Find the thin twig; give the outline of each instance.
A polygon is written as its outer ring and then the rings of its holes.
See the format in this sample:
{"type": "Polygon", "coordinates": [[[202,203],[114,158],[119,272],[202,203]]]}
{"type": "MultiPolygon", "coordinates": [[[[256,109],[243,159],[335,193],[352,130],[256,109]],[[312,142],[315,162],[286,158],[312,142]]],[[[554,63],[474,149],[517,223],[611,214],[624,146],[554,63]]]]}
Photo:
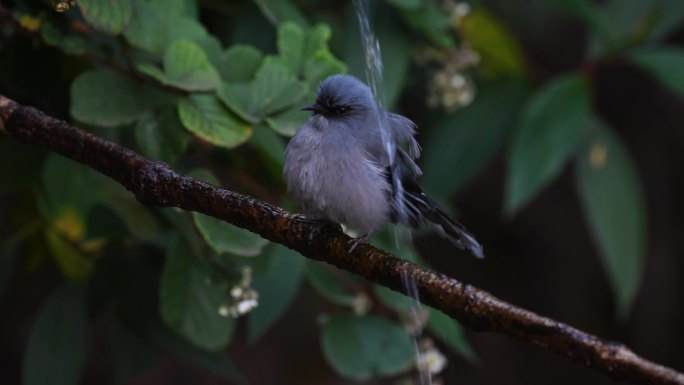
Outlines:
{"type": "Polygon", "coordinates": [[[643,384],[684,384],[684,375],[667,367],[645,360],[621,344],[606,341],[562,323],[507,303],[486,292],[436,272],[424,269],[369,245],[359,245],[352,254],[348,252],[348,238],[337,226],[310,220],[249,196],[223,189],[178,173],[162,162],[151,161],[132,151],[83,131],[64,122],[46,115],[35,108],[22,106],[0,95],[0,131],[12,135],[21,141],[38,145],[63,155],[99,171],[117,181],[135,194],[139,201],[148,206],[165,207],[177,207],[210,215],[254,232],[270,240],[291,248],[312,259],[326,262],[397,291],[402,291],[402,275],[407,275],[416,283],[421,300],[449,315],[473,330],[499,332],[530,342],[608,374],[617,379],[643,384]]]}

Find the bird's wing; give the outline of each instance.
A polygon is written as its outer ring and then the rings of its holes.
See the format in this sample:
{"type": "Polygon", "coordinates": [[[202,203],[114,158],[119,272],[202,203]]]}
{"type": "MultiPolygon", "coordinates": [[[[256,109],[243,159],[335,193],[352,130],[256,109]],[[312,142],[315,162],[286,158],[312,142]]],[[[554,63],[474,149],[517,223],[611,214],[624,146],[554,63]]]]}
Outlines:
{"type": "Polygon", "coordinates": [[[414,137],[417,127],[415,123],[409,119],[401,115],[390,112],[387,112],[387,120],[391,131],[395,141],[400,148],[404,143],[407,147],[407,151],[410,158],[414,160],[420,158],[421,150],[420,146],[414,137]]]}
{"type": "Polygon", "coordinates": [[[415,162],[420,156],[421,152],[420,146],[414,136],[417,128],[416,124],[409,119],[401,115],[389,112],[386,112],[387,116],[387,121],[394,141],[396,145],[395,163],[399,165],[393,165],[393,168],[407,166],[417,179],[423,172],[415,162]]]}

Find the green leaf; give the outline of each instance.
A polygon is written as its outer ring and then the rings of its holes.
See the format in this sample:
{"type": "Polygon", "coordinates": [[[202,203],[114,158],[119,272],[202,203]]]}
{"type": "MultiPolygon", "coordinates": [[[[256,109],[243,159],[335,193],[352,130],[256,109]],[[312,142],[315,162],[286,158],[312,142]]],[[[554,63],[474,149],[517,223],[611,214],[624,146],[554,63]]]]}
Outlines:
{"type": "Polygon", "coordinates": [[[424,175],[420,182],[424,189],[430,196],[445,198],[457,192],[471,180],[499,151],[515,127],[514,123],[521,107],[529,91],[527,86],[523,82],[514,80],[482,85],[477,96],[471,104],[453,114],[447,115],[441,123],[437,124],[425,145],[423,169],[424,175]]]}
{"type": "Polygon", "coordinates": [[[608,43],[614,51],[644,41],[655,41],[660,40],[680,26],[684,16],[684,5],[681,1],[673,0],[631,1],[607,0],[601,4],[601,9],[604,20],[610,20],[603,23],[604,29],[608,30],[608,43]]]}
{"type": "Polygon", "coordinates": [[[684,20],[684,2],[677,0],[658,0],[652,2],[655,3],[654,8],[650,15],[650,19],[653,20],[652,25],[648,33],[647,38],[648,40],[655,41],[661,40],[666,37],[679,28],[684,20]]]}
{"type": "Polygon", "coordinates": [[[216,145],[228,148],[233,148],[247,141],[252,133],[252,128],[248,125],[241,121],[222,104],[215,96],[207,94],[195,94],[181,99],[178,105],[178,113],[182,123],[188,130],[202,139],[216,145]]]}
{"type": "Polygon", "coordinates": [[[336,74],[347,72],[346,65],[332,54],[328,47],[328,43],[332,36],[332,32],[329,26],[325,24],[317,24],[306,33],[302,54],[303,59],[300,63],[300,67],[296,72],[300,78],[304,78],[309,85],[309,91],[306,99],[315,100],[316,89],[319,83],[329,76],[336,74]]]}
{"type": "Polygon", "coordinates": [[[45,232],[45,237],[47,245],[58,267],[67,279],[80,283],[87,282],[91,275],[93,267],[93,260],[87,257],[81,249],[74,243],[82,241],[83,236],[78,233],[84,233],[83,219],[77,216],[75,212],[67,208],[62,212],[45,232]],[[67,237],[68,233],[76,235],[75,237],[67,237]],[[60,223],[68,225],[59,226],[60,223]]]}
{"type": "Polygon", "coordinates": [[[150,3],[153,3],[158,6],[163,6],[165,11],[167,15],[174,16],[181,16],[196,19],[198,15],[198,5],[196,0],[145,0],[150,3]]]}
{"type": "Polygon", "coordinates": [[[75,34],[73,31],[67,34],[63,34],[60,30],[47,20],[43,20],[40,30],[40,35],[47,45],[61,49],[65,53],[71,55],[83,55],[86,51],[86,40],[80,35],[75,34]]]}
{"type": "Polygon", "coordinates": [[[266,127],[262,127],[256,126],[254,132],[254,134],[251,139],[251,143],[264,157],[269,158],[278,165],[276,171],[279,177],[282,172],[282,165],[284,161],[285,144],[283,138],[278,135],[270,129],[266,127]]]}
{"type": "MultiPolygon", "coordinates": [[[[206,241],[217,253],[230,253],[242,256],[258,256],[269,242],[257,234],[215,218],[195,212],[192,213],[195,224],[206,241]]],[[[203,169],[196,169],[189,174],[196,178],[220,187],[220,181],[210,171],[203,169]]]]}
{"type": "Polygon", "coordinates": [[[163,71],[152,63],[142,62],[137,65],[137,69],[139,72],[152,78],[163,84],[168,85],[169,81],[163,71]]]}
{"type": "Polygon", "coordinates": [[[176,109],[165,108],[154,113],[148,113],[142,116],[137,122],[135,128],[135,138],[142,154],[151,159],[156,160],[160,160],[172,164],[184,153],[189,143],[190,136],[183,126],[179,119],[176,109]]]}
{"type": "Polygon", "coordinates": [[[257,49],[249,45],[235,44],[222,53],[220,60],[221,64],[218,68],[221,75],[222,80],[228,82],[247,82],[253,79],[263,59],[263,54],[257,49]]]}
{"type": "Polygon", "coordinates": [[[205,28],[195,19],[168,11],[171,7],[164,1],[149,2],[145,1],[135,1],[134,6],[134,13],[131,21],[124,31],[124,36],[131,45],[155,54],[162,54],[175,41],[179,39],[185,39],[198,42],[207,38],[208,34],[205,28]]]}
{"type": "Polygon", "coordinates": [[[587,145],[582,151],[576,165],[576,182],[584,213],[593,237],[598,247],[603,264],[607,272],[616,298],[618,315],[624,319],[628,314],[636,296],[643,271],[646,248],[646,209],[636,169],[626,149],[613,132],[595,117],[591,122],[591,137],[587,145]]]}
{"type": "Polygon", "coordinates": [[[446,315],[440,311],[432,308],[425,307],[430,310],[430,315],[428,319],[427,328],[429,332],[444,343],[461,356],[471,362],[476,362],[478,358],[466,338],[460,324],[455,320],[446,315]]]}
{"type": "Polygon", "coordinates": [[[515,135],[508,160],[508,174],[505,211],[512,214],[528,203],[535,195],[558,175],[568,159],[573,155],[586,130],[586,122],[589,111],[589,90],[585,80],[578,74],[570,74],[555,79],[538,90],[526,104],[515,135]]]}
{"type": "Polygon", "coordinates": [[[45,20],[41,25],[41,36],[43,40],[47,45],[55,47],[59,47],[61,43],[62,38],[62,34],[60,30],[53,24],[45,20]]]}
{"type": "Polygon", "coordinates": [[[112,348],[114,372],[112,381],[116,384],[121,384],[126,383],[154,366],[160,361],[161,357],[159,350],[147,340],[138,335],[120,322],[115,320],[112,329],[112,348]]]}
{"type": "Polygon", "coordinates": [[[398,374],[409,368],[414,358],[413,344],[410,338],[401,327],[385,319],[375,316],[369,316],[357,317],[349,315],[334,315],[329,319],[324,328],[322,336],[322,349],[327,360],[338,373],[348,378],[359,381],[368,380],[377,376],[388,376],[398,374]]]}
{"type": "Polygon", "coordinates": [[[291,109],[279,114],[274,115],[266,119],[266,123],[276,132],[281,135],[289,137],[293,136],[300,127],[306,122],[310,115],[298,109],[291,109]]]}
{"type": "Polygon", "coordinates": [[[332,273],[329,266],[319,262],[309,261],[306,266],[305,274],[308,281],[322,297],[332,302],[340,305],[353,307],[357,300],[358,296],[350,290],[341,284],[339,278],[332,273]]]}
{"type": "MultiPolygon", "coordinates": [[[[321,49],[308,56],[304,64],[304,77],[310,86],[310,93],[308,99],[315,99],[316,86],[326,78],[332,75],[348,72],[345,64],[339,60],[331,53],[326,49],[321,49]]],[[[397,63],[400,68],[402,63],[397,63]]]]}
{"type": "Polygon", "coordinates": [[[157,67],[143,63],[137,67],[140,71],[158,80],[163,84],[171,86],[188,91],[208,91],[213,90],[219,87],[221,83],[221,79],[217,71],[211,64],[206,54],[202,48],[194,42],[187,40],[177,40],[172,43],[166,51],[164,57],[164,72],[159,71],[157,67]]]}
{"type": "Polygon", "coordinates": [[[502,75],[523,76],[527,71],[522,50],[519,43],[514,35],[505,24],[494,15],[482,7],[477,7],[464,17],[459,28],[459,35],[481,56],[481,62],[478,66],[485,74],[493,76],[502,75]]]}
{"type": "Polygon", "coordinates": [[[292,22],[285,22],[279,26],[277,42],[280,62],[289,68],[290,72],[299,77],[305,79],[311,85],[316,85],[326,77],[344,71],[346,67],[330,53],[327,44],[331,36],[331,28],[324,24],[317,24],[307,32],[292,22]]]}
{"type": "Polygon", "coordinates": [[[124,76],[105,70],[100,69],[81,73],[72,83],[70,91],[71,102],[70,113],[76,119],[82,122],[104,127],[115,127],[134,122],[148,111],[166,100],[158,93],[135,82],[124,76]]]}
{"type": "Polygon", "coordinates": [[[257,71],[255,80],[250,83],[224,83],[218,93],[220,99],[237,114],[244,119],[252,123],[256,123],[266,116],[282,111],[291,106],[299,103],[308,92],[308,88],[306,84],[297,80],[289,68],[279,61],[269,57],[257,71]]]}
{"type": "Polygon", "coordinates": [[[379,301],[386,306],[398,312],[405,313],[411,311],[414,307],[419,306],[412,298],[393,290],[392,290],[380,285],[373,285],[373,292],[379,301]]]}
{"type": "Polygon", "coordinates": [[[639,40],[644,37],[648,29],[647,24],[644,19],[646,15],[650,14],[656,1],[635,1],[625,2],[609,0],[601,4],[601,9],[605,19],[609,19],[609,23],[604,23],[608,31],[608,38],[607,42],[610,47],[614,49],[618,49],[633,40],[639,40]]]}
{"type": "Polygon", "coordinates": [[[248,320],[248,341],[253,344],[281,317],[286,313],[300,286],[306,260],[298,253],[283,246],[274,244],[269,249],[268,254],[274,254],[272,263],[264,274],[255,278],[252,286],[259,294],[259,306],[250,313],[248,320]]]}
{"type": "Polygon", "coordinates": [[[282,177],[282,170],[284,159],[284,153],[286,144],[286,140],[268,127],[264,126],[255,126],[253,135],[249,143],[252,149],[256,151],[260,158],[262,159],[264,168],[262,172],[264,178],[269,178],[273,181],[280,181],[282,177]]]}
{"type": "Polygon", "coordinates": [[[176,358],[199,368],[203,368],[214,375],[232,382],[239,385],[243,385],[247,383],[245,379],[236,366],[223,352],[210,352],[197,348],[180,337],[176,334],[171,332],[163,325],[156,325],[146,330],[151,340],[164,349],[168,351],[176,358]]]}
{"type": "Polygon", "coordinates": [[[34,324],[29,339],[23,363],[23,385],[42,385],[46,384],[63,385],[75,385],[80,383],[81,372],[84,364],[88,324],[84,288],[68,285],[59,288],[52,293],[42,307],[34,324]]]}
{"type": "Polygon", "coordinates": [[[664,85],[669,88],[680,96],[684,96],[684,49],[675,47],[657,47],[637,50],[630,56],[632,61],[648,72],[664,85]]]}
{"type": "Polygon", "coordinates": [[[227,297],[227,284],[211,282],[212,268],[207,262],[194,255],[185,242],[176,237],[169,247],[167,254],[167,260],[163,268],[160,285],[160,312],[165,323],[171,328],[190,342],[197,346],[210,351],[217,351],[225,348],[233,335],[235,322],[232,318],[225,317],[219,314],[219,308],[225,301],[227,297]]]}
{"type": "Polygon", "coordinates": [[[421,6],[415,9],[407,9],[401,10],[401,14],[404,20],[413,28],[419,32],[423,33],[429,37],[434,43],[443,48],[454,46],[454,41],[452,27],[452,20],[450,14],[442,9],[439,4],[433,1],[422,2],[421,6]]]}
{"type": "Polygon", "coordinates": [[[278,27],[277,44],[279,53],[284,62],[294,74],[299,74],[303,61],[306,58],[304,50],[304,39],[305,35],[303,30],[296,23],[287,20],[278,27]]]}
{"type": "Polygon", "coordinates": [[[84,55],[86,51],[86,40],[79,36],[75,35],[67,35],[62,38],[60,43],[60,47],[66,54],[73,55],[84,55]]]}
{"type": "Polygon", "coordinates": [[[86,50],[86,42],[84,38],[73,33],[65,35],[50,22],[44,21],[41,27],[41,36],[47,45],[57,47],[64,51],[64,53],[72,55],[83,55],[86,50]]]}
{"type": "Polygon", "coordinates": [[[129,24],[132,17],[133,7],[131,0],[79,0],[78,5],[86,21],[98,29],[111,34],[118,34],[122,32],[123,28],[129,24]]]}
{"type": "Polygon", "coordinates": [[[206,246],[206,243],[200,234],[195,225],[190,212],[185,211],[181,211],[158,209],[157,213],[163,217],[183,238],[195,255],[203,255],[209,251],[206,246]]]}
{"type": "Polygon", "coordinates": [[[303,28],[307,27],[308,23],[303,13],[298,9],[288,0],[254,0],[264,15],[272,24],[277,25],[287,21],[291,21],[303,28]]]}
{"type": "MultiPolygon", "coordinates": [[[[293,22],[284,22],[278,29],[278,57],[267,57],[256,72],[252,72],[253,66],[261,61],[261,56],[257,56],[258,52],[241,49],[234,51],[235,58],[250,57],[247,73],[233,81],[225,82],[219,92],[219,98],[243,119],[255,124],[262,123],[265,119],[267,124],[283,135],[291,135],[306,120],[306,114],[299,113],[287,108],[298,104],[306,97],[313,98],[314,86],[327,76],[344,71],[346,66],[331,54],[326,45],[331,35],[330,28],[323,24],[319,24],[306,32],[293,22]],[[247,82],[252,76],[256,77],[253,81],[247,82]],[[306,82],[298,80],[303,78],[306,82]]],[[[234,69],[223,77],[227,79],[231,72],[241,72],[234,69]]]]}
{"type": "Polygon", "coordinates": [[[218,253],[229,253],[242,256],[258,256],[268,241],[256,234],[223,221],[203,214],[193,212],[193,218],[197,227],[208,244],[218,253]]]}
{"type": "Polygon", "coordinates": [[[604,17],[604,14],[601,9],[596,4],[589,0],[551,0],[551,3],[568,14],[582,21],[590,27],[596,30],[604,29],[607,22],[604,17]]]}
{"type": "Polygon", "coordinates": [[[221,64],[221,57],[224,51],[222,44],[219,39],[212,35],[208,34],[204,36],[192,40],[201,47],[207,55],[208,58],[213,68],[217,69],[221,64]]]}
{"type": "Polygon", "coordinates": [[[135,239],[142,240],[147,240],[151,239],[159,234],[161,227],[155,216],[139,202],[135,198],[129,191],[125,190],[122,186],[110,179],[104,179],[99,186],[99,198],[101,203],[113,211],[122,221],[126,226],[129,232],[135,239]]]}

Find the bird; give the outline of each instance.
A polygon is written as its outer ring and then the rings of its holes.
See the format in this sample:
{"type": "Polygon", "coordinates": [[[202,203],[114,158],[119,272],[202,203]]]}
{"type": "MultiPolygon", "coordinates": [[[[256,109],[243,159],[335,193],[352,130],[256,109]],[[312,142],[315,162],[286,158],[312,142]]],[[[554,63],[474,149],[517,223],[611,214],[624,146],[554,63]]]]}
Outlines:
{"type": "Polygon", "coordinates": [[[424,222],[460,249],[464,249],[477,258],[484,258],[483,247],[465,227],[449,217],[439,205],[425,194],[417,183],[422,171],[416,163],[422,151],[415,137],[417,127],[413,121],[401,115],[387,111],[379,107],[369,87],[356,77],[346,74],[338,74],[325,78],[318,87],[315,103],[301,109],[312,114],[286,145],[283,174],[289,196],[300,204],[306,215],[342,224],[365,235],[352,240],[351,252],[358,243],[367,243],[372,234],[390,222],[414,228],[424,222]]]}

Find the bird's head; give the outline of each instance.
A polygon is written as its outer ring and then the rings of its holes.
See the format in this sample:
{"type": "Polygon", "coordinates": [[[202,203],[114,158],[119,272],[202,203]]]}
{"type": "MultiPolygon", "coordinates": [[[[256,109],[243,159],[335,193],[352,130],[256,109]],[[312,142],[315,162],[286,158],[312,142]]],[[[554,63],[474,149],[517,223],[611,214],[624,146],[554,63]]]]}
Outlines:
{"type": "Polygon", "coordinates": [[[312,111],[314,115],[322,115],[329,119],[344,118],[361,114],[374,109],[375,103],[371,92],[368,86],[352,75],[333,75],[324,80],[319,86],[315,104],[303,108],[303,110],[312,111]]]}

